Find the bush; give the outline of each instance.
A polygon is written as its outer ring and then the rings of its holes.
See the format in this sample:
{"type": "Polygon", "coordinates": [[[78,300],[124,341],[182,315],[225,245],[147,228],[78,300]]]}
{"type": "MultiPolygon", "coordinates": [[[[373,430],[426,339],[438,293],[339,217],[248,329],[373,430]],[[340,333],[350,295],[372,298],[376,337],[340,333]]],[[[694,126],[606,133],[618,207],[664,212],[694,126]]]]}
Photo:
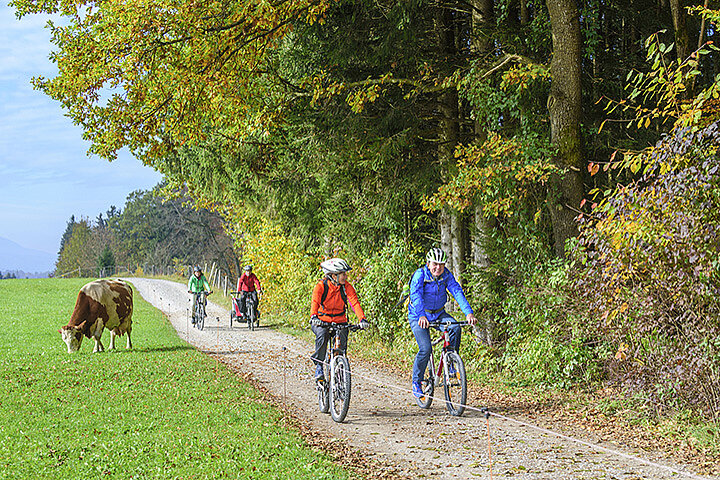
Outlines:
{"type": "Polygon", "coordinates": [[[572,306],[573,302],[567,293],[568,289],[570,265],[563,260],[554,260],[540,267],[534,275],[527,277],[524,283],[509,289],[503,304],[504,322],[509,336],[502,355],[506,378],[513,383],[545,385],[566,388],[577,383],[597,380],[601,374],[601,366],[597,357],[597,344],[583,327],[583,318],[572,306]]]}
{"type": "Polygon", "coordinates": [[[423,264],[421,250],[398,238],[392,238],[384,248],[366,262],[366,273],[357,285],[359,298],[368,317],[376,326],[382,341],[392,344],[397,335],[407,335],[410,330],[407,324],[407,306],[403,304],[397,305],[404,285],[408,284],[414,271],[423,264]]]}
{"type": "Polygon", "coordinates": [[[262,309],[269,314],[277,315],[295,327],[306,328],[309,317],[311,293],[318,277],[318,259],[304,252],[299,244],[283,234],[279,227],[264,220],[257,223],[253,232],[247,234],[241,239],[247,261],[254,265],[254,270],[260,281],[264,292],[262,309]]]}
{"type": "Polygon", "coordinates": [[[608,358],[613,373],[628,389],[656,402],[679,407],[701,409],[717,418],[720,413],[720,313],[720,277],[718,253],[720,249],[720,161],[715,153],[720,145],[720,129],[716,123],[698,132],[683,129],[659,143],[652,151],[653,161],[660,165],[677,165],[667,172],[667,167],[653,170],[636,183],[620,188],[606,201],[593,211],[593,218],[583,229],[576,256],[586,266],[576,280],[580,299],[593,315],[595,329],[616,346],[616,359],[608,358]]]}

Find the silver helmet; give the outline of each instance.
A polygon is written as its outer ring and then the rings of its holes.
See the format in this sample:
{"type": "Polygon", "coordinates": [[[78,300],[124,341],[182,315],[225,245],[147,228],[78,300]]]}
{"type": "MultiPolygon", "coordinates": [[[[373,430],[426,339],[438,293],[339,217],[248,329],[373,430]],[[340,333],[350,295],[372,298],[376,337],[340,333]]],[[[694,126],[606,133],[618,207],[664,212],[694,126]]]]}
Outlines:
{"type": "Polygon", "coordinates": [[[335,274],[349,271],[352,269],[349,265],[344,259],[340,258],[332,258],[322,262],[320,265],[325,274],[335,274]]]}

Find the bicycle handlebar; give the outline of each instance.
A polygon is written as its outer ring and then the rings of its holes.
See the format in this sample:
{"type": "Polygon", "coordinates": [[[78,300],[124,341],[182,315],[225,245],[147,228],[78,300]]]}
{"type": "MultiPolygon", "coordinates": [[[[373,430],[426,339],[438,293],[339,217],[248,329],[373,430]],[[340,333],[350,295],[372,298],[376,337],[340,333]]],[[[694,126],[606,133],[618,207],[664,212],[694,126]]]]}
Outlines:
{"type": "Polygon", "coordinates": [[[464,326],[470,324],[466,321],[435,321],[431,322],[427,322],[432,326],[443,325],[459,325],[464,326]]]}
{"type": "Polygon", "coordinates": [[[324,328],[347,329],[351,331],[363,330],[359,325],[355,324],[345,323],[343,324],[339,323],[327,322],[322,321],[319,327],[324,328]]]}

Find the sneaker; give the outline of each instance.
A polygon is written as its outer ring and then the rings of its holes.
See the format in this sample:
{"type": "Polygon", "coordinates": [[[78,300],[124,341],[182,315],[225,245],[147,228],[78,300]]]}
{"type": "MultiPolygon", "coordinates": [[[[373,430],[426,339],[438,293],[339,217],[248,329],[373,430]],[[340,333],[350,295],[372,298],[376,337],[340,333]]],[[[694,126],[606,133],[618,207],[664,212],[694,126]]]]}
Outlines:
{"type": "Polygon", "coordinates": [[[456,371],[453,365],[449,365],[448,368],[448,374],[450,378],[456,378],[456,371]]]}
{"type": "Polygon", "coordinates": [[[322,365],[316,365],[315,380],[318,381],[324,381],[324,371],[322,365]]]}
{"type": "Polygon", "coordinates": [[[422,390],[422,387],[420,382],[412,382],[412,388],[413,394],[416,398],[420,399],[424,398],[424,394],[422,390]]]}

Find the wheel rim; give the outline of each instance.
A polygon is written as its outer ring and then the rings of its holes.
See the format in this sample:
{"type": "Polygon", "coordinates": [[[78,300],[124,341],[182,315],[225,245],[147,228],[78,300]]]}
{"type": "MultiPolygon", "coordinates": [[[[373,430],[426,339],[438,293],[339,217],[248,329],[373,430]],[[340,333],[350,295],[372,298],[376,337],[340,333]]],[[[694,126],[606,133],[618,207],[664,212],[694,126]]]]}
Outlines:
{"type": "Polygon", "coordinates": [[[454,351],[446,356],[447,364],[444,374],[444,386],[447,408],[450,413],[454,415],[460,415],[464,412],[465,408],[467,388],[464,367],[460,358],[454,351]],[[455,376],[450,378],[448,374],[451,366],[455,371],[455,376]]]}
{"type": "Polygon", "coordinates": [[[350,398],[351,391],[350,374],[349,366],[344,357],[337,357],[333,361],[335,367],[331,366],[332,376],[330,387],[330,406],[332,418],[337,422],[342,422],[347,414],[350,398]]]}

